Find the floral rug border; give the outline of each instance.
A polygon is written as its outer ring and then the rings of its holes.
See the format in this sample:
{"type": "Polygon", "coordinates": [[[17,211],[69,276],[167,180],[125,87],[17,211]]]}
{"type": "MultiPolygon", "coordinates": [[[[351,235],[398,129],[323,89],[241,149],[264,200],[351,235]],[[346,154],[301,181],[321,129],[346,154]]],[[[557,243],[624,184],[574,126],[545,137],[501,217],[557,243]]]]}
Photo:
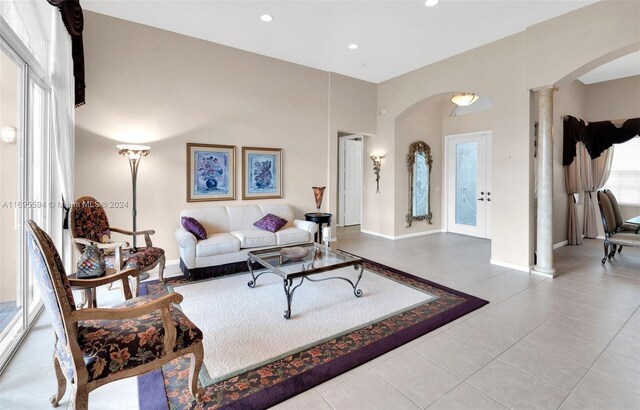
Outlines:
{"type": "MultiPolygon", "coordinates": [[[[371,270],[404,284],[426,291],[436,296],[437,300],[431,301],[370,325],[221,382],[205,387],[203,400],[197,404],[188,390],[189,359],[185,358],[176,359],[157,371],[138,377],[139,393],[139,406],[141,410],[156,410],[162,407],[172,409],[215,409],[224,408],[261,409],[272,406],[400,346],[485,305],[489,302],[381,264],[363,259],[366,269],[371,270]]],[[[167,293],[167,285],[173,286],[188,282],[184,277],[168,278],[162,283],[155,281],[142,286],[141,293],[160,295],[167,293]]]]}

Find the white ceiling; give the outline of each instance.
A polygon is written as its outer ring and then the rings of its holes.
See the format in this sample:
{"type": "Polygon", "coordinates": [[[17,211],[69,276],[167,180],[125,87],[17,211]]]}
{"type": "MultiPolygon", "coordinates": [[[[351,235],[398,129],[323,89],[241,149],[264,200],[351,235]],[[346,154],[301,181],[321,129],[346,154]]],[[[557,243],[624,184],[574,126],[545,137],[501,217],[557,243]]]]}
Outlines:
{"type": "Polygon", "coordinates": [[[595,0],[513,0],[495,1],[473,0],[443,0],[435,7],[425,7],[423,0],[404,1],[338,0],[312,1],[308,0],[257,1],[181,0],[82,0],[84,9],[152,26],[260,54],[377,83],[521,31],[532,25],[595,2],[595,0]],[[258,18],[265,13],[273,16],[273,22],[265,23],[258,18]],[[353,42],[359,45],[358,50],[350,50],[346,47],[353,42]]]}
{"type": "Polygon", "coordinates": [[[621,78],[640,75],[640,51],[639,51],[620,58],[598,67],[585,75],[578,79],[585,84],[591,84],[621,78]]]}

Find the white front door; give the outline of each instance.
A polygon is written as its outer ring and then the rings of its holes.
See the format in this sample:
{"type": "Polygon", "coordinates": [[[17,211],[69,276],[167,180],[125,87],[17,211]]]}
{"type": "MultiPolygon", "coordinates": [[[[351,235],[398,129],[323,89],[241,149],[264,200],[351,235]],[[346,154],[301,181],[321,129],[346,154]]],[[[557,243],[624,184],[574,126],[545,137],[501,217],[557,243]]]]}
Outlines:
{"type": "Polygon", "coordinates": [[[358,136],[348,136],[346,137],[341,137],[340,144],[339,167],[339,204],[339,225],[345,226],[361,224],[361,219],[362,187],[363,177],[362,150],[363,146],[362,137],[358,136]]]}
{"type": "Polygon", "coordinates": [[[491,238],[490,226],[491,216],[491,183],[490,179],[491,149],[491,132],[447,137],[447,228],[449,232],[485,238],[491,238]]]}

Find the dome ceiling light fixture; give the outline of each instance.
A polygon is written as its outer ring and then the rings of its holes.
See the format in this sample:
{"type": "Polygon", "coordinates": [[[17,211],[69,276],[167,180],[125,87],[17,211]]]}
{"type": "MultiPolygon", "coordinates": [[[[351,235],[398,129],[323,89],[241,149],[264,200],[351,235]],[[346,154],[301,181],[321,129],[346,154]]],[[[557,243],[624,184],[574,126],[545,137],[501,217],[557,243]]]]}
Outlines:
{"type": "Polygon", "coordinates": [[[426,0],[425,2],[425,6],[428,7],[432,7],[438,4],[439,2],[439,0],[426,0]]]}
{"type": "Polygon", "coordinates": [[[477,101],[479,97],[476,94],[472,93],[457,93],[452,96],[450,100],[451,100],[451,102],[459,106],[467,106],[472,104],[477,101]]]}

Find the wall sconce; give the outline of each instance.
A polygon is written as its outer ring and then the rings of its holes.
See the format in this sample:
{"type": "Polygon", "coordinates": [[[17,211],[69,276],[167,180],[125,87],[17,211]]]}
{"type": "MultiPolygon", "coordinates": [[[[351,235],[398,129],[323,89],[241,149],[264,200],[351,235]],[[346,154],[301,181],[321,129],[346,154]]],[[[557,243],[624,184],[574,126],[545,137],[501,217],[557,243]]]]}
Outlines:
{"type": "Polygon", "coordinates": [[[380,193],[379,188],[380,172],[382,159],[386,157],[385,153],[381,155],[371,154],[370,157],[373,162],[373,165],[374,173],[376,177],[376,193],[380,193]]]}
{"type": "Polygon", "coordinates": [[[1,140],[5,143],[9,144],[13,144],[16,142],[17,136],[17,130],[15,127],[11,126],[5,126],[0,129],[0,140],[1,140]]]}

